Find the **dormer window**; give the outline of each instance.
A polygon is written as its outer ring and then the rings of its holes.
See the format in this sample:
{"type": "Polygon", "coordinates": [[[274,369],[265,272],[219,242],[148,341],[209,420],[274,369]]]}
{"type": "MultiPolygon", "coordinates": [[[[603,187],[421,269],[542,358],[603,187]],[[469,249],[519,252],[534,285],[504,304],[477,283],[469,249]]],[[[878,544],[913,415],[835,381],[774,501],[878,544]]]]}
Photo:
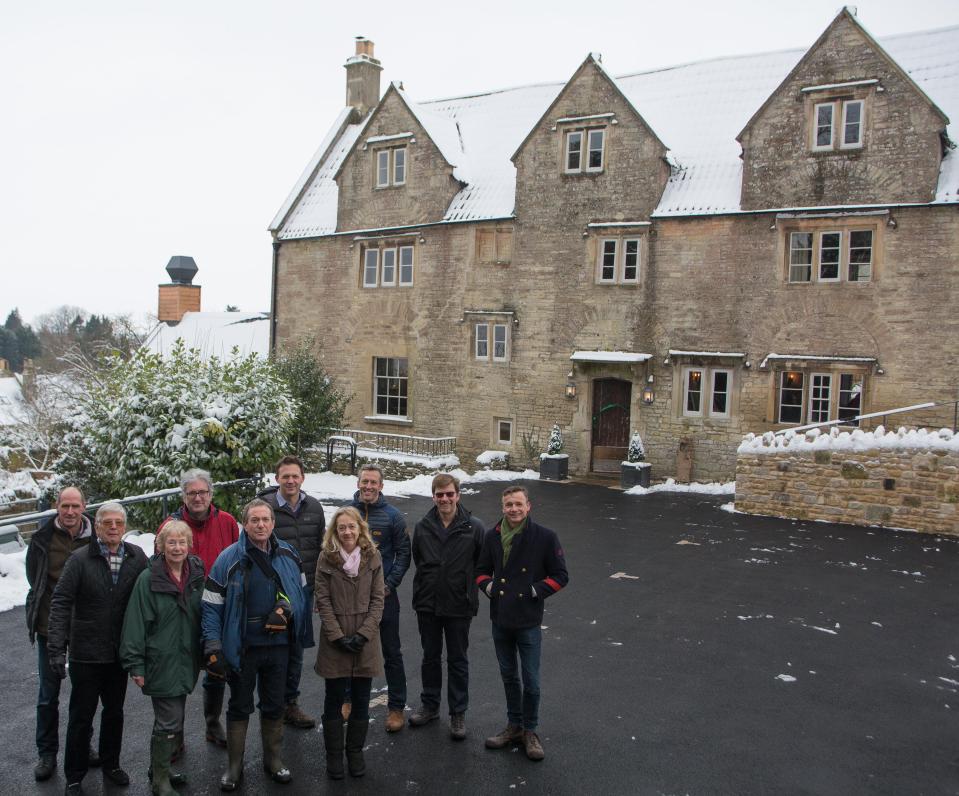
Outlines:
{"type": "Polygon", "coordinates": [[[381,188],[404,185],[406,181],[407,165],[407,146],[378,149],[375,154],[375,188],[381,188]]]}
{"type": "Polygon", "coordinates": [[[605,149],[606,131],[603,127],[590,129],[568,130],[565,135],[565,170],[566,174],[581,173],[598,173],[603,171],[605,164],[605,149]]]}
{"type": "Polygon", "coordinates": [[[813,147],[814,151],[831,151],[837,148],[842,149],[862,148],[863,142],[863,122],[864,100],[855,98],[854,100],[837,100],[815,104],[814,140],[813,147]]]}

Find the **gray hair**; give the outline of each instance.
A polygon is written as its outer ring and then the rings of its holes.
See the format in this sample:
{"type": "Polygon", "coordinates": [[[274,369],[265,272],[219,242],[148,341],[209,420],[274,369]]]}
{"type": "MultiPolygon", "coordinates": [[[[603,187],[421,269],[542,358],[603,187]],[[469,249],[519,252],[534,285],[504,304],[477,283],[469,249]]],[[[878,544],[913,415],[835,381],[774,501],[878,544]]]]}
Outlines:
{"type": "Polygon", "coordinates": [[[275,522],[275,513],[272,505],[268,502],[259,498],[254,498],[243,507],[241,517],[241,521],[246,524],[250,511],[255,508],[264,506],[269,509],[271,517],[275,522]]]}
{"type": "Polygon", "coordinates": [[[378,473],[380,482],[382,485],[384,482],[384,476],[383,471],[381,467],[375,464],[371,463],[366,463],[361,466],[359,472],[361,474],[365,471],[374,472],[378,473]]]}
{"type": "Polygon", "coordinates": [[[127,513],[123,505],[118,502],[111,501],[103,504],[97,509],[95,516],[95,522],[99,522],[102,516],[106,514],[121,514],[125,523],[127,518],[127,513]]]}
{"type": "Polygon", "coordinates": [[[213,486],[210,474],[208,471],[198,468],[193,468],[182,473],[180,477],[180,485],[181,491],[185,493],[188,484],[200,480],[204,481],[212,492],[213,486]]]}

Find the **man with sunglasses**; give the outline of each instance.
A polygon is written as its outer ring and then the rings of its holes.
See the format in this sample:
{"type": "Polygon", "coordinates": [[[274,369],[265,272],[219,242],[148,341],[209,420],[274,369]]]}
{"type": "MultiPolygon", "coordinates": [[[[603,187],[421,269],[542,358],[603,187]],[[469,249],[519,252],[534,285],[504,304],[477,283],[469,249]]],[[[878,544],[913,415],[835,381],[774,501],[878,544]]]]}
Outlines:
{"type": "MultiPolygon", "coordinates": [[[[191,552],[202,559],[206,575],[210,571],[219,554],[239,539],[239,529],[236,519],[229,513],[213,505],[213,487],[210,473],[201,469],[190,469],[181,475],[180,483],[183,504],[162,523],[160,528],[172,519],[182,520],[190,526],[193,534],[193,546],[191,552]]],[[[203,702],[206,725],[206,740],[218,746],[226,747],[226,735],[220,719],[222,711],[226,684],[224,679],[212,677],[207,672],[203,682],[203,702]]]]}
{"type": "Polygon", "coordinates": [[[459,504],[459,481],[447,472],[434,476],[432,484],[433,507],[415,527],[412,542],[412,555],[416,570],[413,587],[413,607],[416,612],[423,650],[421,704],[408,720],[411,727],[420,727],[438,718],[442,684],[442,655],[445,638],[447,664],[447,695],[450,718],[450,735],[455,741],[466,738],[465,712],[468,706],[469,664],[467,654],[470,624],[478,609],[478,594],[474,571],[482,548],[485,532],[484,525],[459,504]]]}

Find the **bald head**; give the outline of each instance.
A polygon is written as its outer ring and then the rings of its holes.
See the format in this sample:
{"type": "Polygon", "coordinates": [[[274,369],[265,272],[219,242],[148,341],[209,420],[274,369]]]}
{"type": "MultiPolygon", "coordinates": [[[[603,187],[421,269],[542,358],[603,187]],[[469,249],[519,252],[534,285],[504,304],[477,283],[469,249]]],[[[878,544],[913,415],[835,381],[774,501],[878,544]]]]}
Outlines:
{"type": "Polygon", "coordinates": [[[78,487],[65,487],[58,495],[56,505],[58,520],[61,527],[75,537],[82,527],[82,517],[86,506],[84,495],[78,487]]]}

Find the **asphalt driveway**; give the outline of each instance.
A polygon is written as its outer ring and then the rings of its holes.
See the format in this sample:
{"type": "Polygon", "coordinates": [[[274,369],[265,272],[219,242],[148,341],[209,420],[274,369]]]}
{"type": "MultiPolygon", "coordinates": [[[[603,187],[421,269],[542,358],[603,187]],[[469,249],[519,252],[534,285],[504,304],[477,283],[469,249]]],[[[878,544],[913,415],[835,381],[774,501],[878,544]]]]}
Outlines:
{"type": "MultiPolygon", "coordinates": [[[[729,498],[673,493],[631,496],[596,486],[528,481],[536,520],[557,529],[566,551],[571,585],[547,603],[544,636],[541,732],[547,759],[535,765],[518,752],[485,750],[482,740],[506,722],[485,602],[471,634],[471,701],[466,742],[452,742],[444,721],[389,736],[381,730],[385,705],[374,706],[365,778],[332,784],[324,778],[321,732],[288,730],[285,745],[295,782],[285,787],[268,783],[262,771],[258,731],[250,729],[245,793],[378,793],[731,794],[959,794],[959,644],[956,640],[959,560],[958,540],[910,533],[745,516],[718,510],[729,498]]],[[[0,793],[62,793],[62,774],[39,786],[32,779],[36,656],[27,641],[21,608],[0,615],[3,665],[0,669],[0,745],[0,793]]],[[[199,696],[188,701],[187,752],[183,765],[192,778],[187,794],[215,794],[226,754],[204,743],[199,696]]],[[[145,776],[152,714],[149,701],[130,685],[123,763],[133,778],[130,794],[148,793],[145,776]]],[[[408,576],[400,590],[404,614],[402,628],[411,706],[418,700],[420,658],[408,576]]],[[[498,517],[500,483],[468,489],[461,502],[489,524],[498,517]]],[[[322,681],[306,668],[301,705],[313,715],[321,711],[322,681]]],[[[432,505],[427,498],[396,500],[412,525],[432,505]]],[[[83,784],[90,794],[111,793],[94,769],[83,784]]]]}

